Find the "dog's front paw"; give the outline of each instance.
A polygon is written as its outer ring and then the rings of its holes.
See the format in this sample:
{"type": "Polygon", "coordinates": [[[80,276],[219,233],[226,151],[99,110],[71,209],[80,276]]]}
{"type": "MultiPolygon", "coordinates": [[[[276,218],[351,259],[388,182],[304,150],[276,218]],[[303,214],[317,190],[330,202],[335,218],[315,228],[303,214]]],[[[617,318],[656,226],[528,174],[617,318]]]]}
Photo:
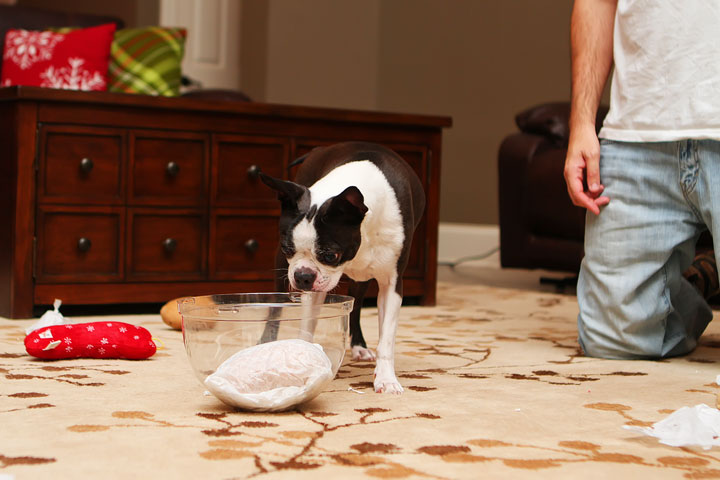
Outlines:
{"type": "Polygon", "coordinates": [[[383,393],[400,394],[404,391],[397,378],[394,372],[394,369],[390,367],[384,361],[379,360],[375,370],[374,385],[374,389],[376,393],[383,393]]]}
{"type": "Polygon", "coordinates": [[[367,348],[358,345],[352,346],[352,361],[375,361],[376,357],[374,352],[367,348]]]}
{"type": "Polygon", "coordinates": [[[385,393],[396,394],[398,395],[403,393],[404,389],[397,380],[397,379],[385,381],[380,380],[377,378],[375,378],[374,383],[374,389],[376,393],[385,393]]]}

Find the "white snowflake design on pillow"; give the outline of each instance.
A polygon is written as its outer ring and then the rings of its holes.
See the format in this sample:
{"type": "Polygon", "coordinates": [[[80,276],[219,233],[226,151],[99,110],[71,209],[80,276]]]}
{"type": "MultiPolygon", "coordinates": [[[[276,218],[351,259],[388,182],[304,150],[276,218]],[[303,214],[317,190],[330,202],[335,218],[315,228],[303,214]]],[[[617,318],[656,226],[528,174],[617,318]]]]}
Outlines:
{"type": "Polygon", "coordinates": [[[15,30],[8,32],[6,38],[4,59],[10,60],[24,70],[30,67],[36,62],[51,59],[56,44],[62,41],[65,37],[64,35],[46,31],[38,32],[40,31],[15,30]]]}
{"type": "Polygon", "coordinates": [[[93,71],[83,68],[85,60],[80,58],[68,58],[69,66],[58,68],[51,66],[41,73],[40,76],[43,80],[41,86],[59,89],[81,90],[85,91],[92,90],[103,89],[106,83],[105,77],[98,71],[93,71]]]}

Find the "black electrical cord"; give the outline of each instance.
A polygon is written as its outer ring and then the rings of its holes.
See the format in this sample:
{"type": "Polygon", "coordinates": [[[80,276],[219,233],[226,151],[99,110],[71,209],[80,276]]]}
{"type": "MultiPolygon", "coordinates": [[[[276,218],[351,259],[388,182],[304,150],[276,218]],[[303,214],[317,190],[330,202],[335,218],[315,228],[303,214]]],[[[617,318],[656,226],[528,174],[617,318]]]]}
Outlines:
{"type": "Polygon", "coordinates": [[[463,257],[459,259],[452,262],[444,261],[438,263],[439,266],[447,266],[453,269],[459,265],[468,261],[481,260],[487,258],[501,249],[497,246],[484,253],[476,255],[463,257]]]}

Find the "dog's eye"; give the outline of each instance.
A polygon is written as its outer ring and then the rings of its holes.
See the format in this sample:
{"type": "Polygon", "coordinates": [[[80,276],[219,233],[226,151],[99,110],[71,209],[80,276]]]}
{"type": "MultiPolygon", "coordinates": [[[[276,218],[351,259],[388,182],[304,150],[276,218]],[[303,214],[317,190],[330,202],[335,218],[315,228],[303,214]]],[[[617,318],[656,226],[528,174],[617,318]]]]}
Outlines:
{"type": "Polygon", "coordinates": [[[332,265],[332,264],[336,264],[340,258],[340,253],[334,252],[325,252],[320,255],[320,260],[324,263],[332,265]]]}
{"type": "Polygon", "coordinates": [[[291,246],[282,244],[280,248],[281,252],[287,257],[292,257],[295,253],[295,249],[291,246]]]}

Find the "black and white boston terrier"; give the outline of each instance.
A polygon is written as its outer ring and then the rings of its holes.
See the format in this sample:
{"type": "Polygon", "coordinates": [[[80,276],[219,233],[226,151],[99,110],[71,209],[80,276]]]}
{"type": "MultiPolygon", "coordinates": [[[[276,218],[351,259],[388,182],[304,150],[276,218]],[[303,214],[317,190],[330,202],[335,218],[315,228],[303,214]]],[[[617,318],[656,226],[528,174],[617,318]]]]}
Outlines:
{"type": "Polygon", "coordinates": [[[328,292],[335,288],[343,274],[351,279],[349,293],[356,300],[350,318],[352,358],[358,360],[376,361],[374,388],[376,392],[400,394],[403,390],[395,374],[394,357],[395,338],[402,301],[402,276],[407,264],[414,231],[421,219],[425,205],[425,195],[421,182],[413,170],[398,154],[383,146],[364,142],[345,142],[315,149],[292,164],[300,163],[294,183],[260,174],[262,181],[275,190],[281,203],[279,267],[286,267],[291,288],[305,291],[328,292]],[[376,355],[368,349],[360,328],[360,310],[369,282],[373,278],[378,284],[379,341],[376,355]]]}

